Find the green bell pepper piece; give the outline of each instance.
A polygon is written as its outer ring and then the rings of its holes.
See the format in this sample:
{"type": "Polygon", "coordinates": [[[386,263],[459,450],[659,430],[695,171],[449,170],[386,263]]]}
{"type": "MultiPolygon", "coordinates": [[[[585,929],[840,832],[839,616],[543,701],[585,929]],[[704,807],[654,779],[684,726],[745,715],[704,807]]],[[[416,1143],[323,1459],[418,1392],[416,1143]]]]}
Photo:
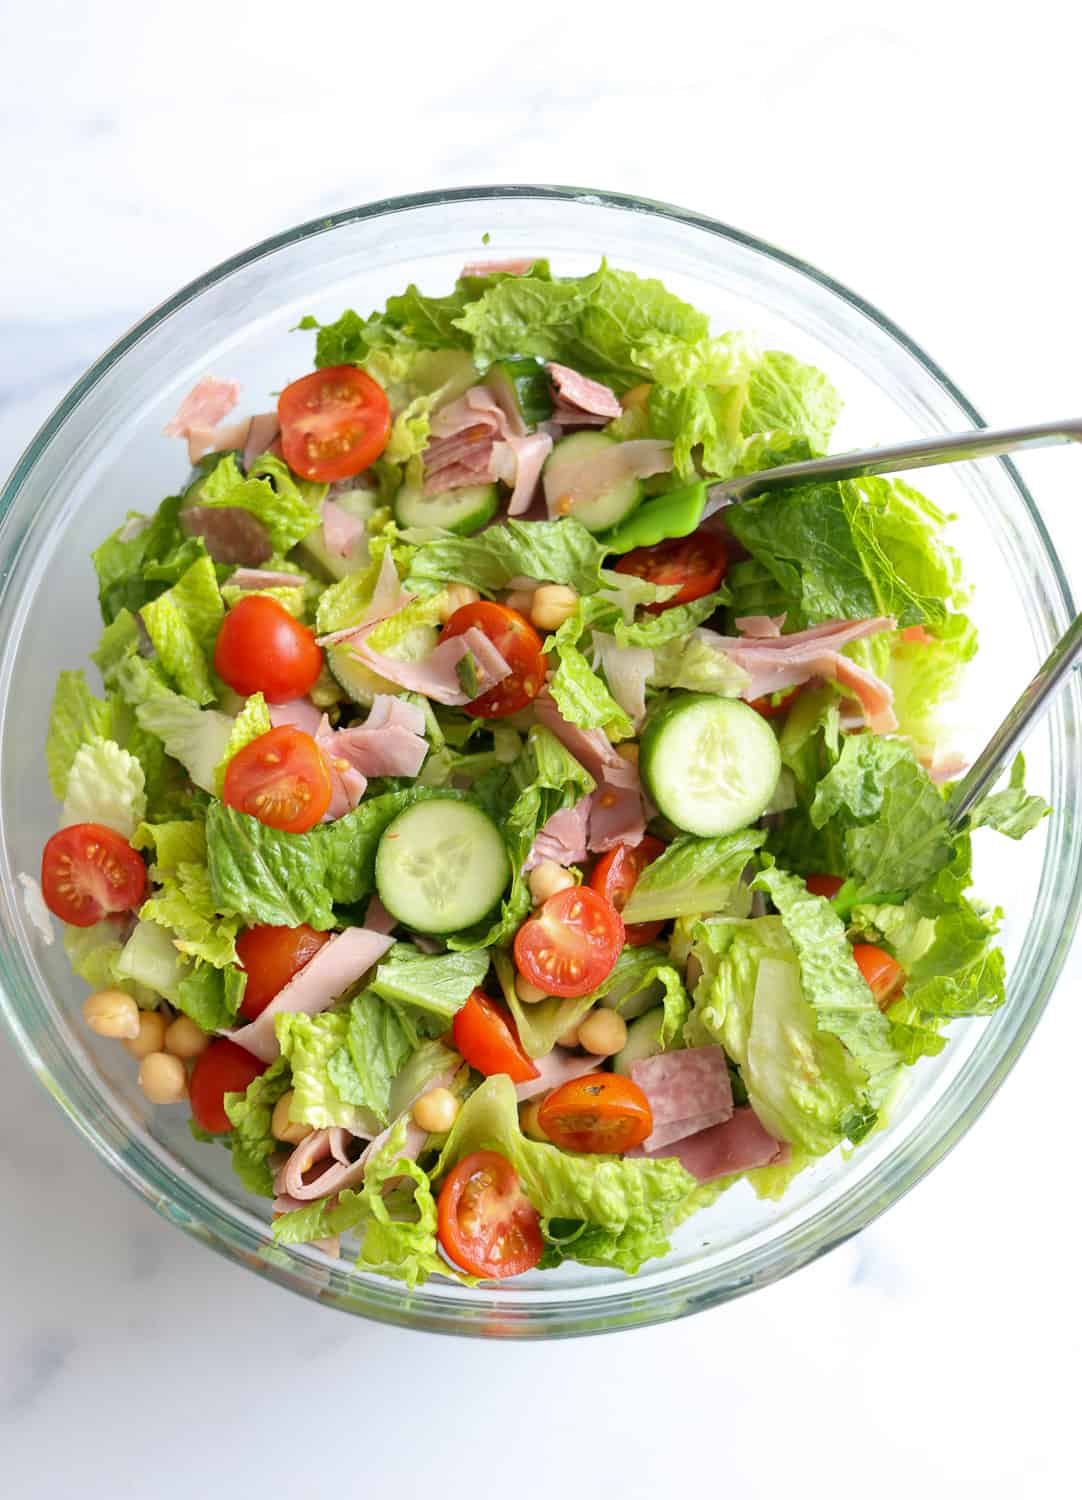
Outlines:
{"type": "Polygon", "coordinates": [[[702,519],[706,501],[706,483],[698,482],[691,485],[665,493],[644,502],[625,520],[598,537],[610,552],[625,553],[639,547],[654,545],[666,539],[683,537],[695,531],[702,519]]]}

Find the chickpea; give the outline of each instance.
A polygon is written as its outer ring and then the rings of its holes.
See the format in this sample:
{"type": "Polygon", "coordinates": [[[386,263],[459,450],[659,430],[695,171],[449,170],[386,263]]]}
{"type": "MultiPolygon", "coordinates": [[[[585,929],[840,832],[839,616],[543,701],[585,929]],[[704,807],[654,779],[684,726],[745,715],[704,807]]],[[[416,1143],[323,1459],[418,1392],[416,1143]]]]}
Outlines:
{"type": "Polygon", "coordinates": [[[534,905],[541,905],[551,896],[576,884],[574,877],[570,872],[551,860],[545,860],[529,872],[528,883],[534,905]]]}
{"type": "Polygon", "coordinates": [[[510,592],[505,599],[505,605],[529,619],[535,590],[530,589],[521,589],[510,592]]]}
{"type": "Polygon", "coordinates": [[[311,1131],[312,1127],[302,1122],[290,1120],[290,1110],[295,1091],[289,1090],[278,1099],[273,1110],[271,1122],[271,1133],[277,1139],[291,1145],[299,1144],[311,1131]]]}
{"type": "Polygon", "coordinates": [[[140,1011],[138,1018],[138,1033],[123,1043],[126,1050],[134,1057],[141,1060],[151,1054],[163,1051],[166,1026],[166,1018],[159,1011],[140,1011]]]}
{"type": "Polygon", "coordinates": [[[165,1052],[156,1051],[148,1053],[141,1061],[138,1076],[139,1085],[145,1095],[152,1103],[165,1105],[182,1101],[187,1096],[187,1074],[184,1064],[180,1059],[165,1052]]]}
{"type": "Polygon", "coordinates": [[[458,1099],[447,1087],[438,1087],[430,1090],[415,1101],[412,1107],[413,1120],[419,1128],[431,1134],[443,1134],[450,1130],[458,1115],[460,1107],[458,1099]]]}
{"type": "Polygon", "coordinates": [[[520,1001],[525,1004],[534,1004],[548,998],[548,992],[535,986],[520,975],[516,975],[515,986],[516,992],[520,1001]]]}
{"type": "Polygon", "coordinates": [[[574,589],[563,585],[552,584],[539,587],[533,595],[530,616],[532,622],[539,630],[554,631],[573,615],[578,603],[578,595],[574,589]]]}
{"type": "Polygon", "coordinates": [[[441,617],[445,623],[459,609],[469,604],[478,602],[481,596],[477,590],[465,584],[456,582],[448,584],[440,608],[441,617]]]}
{"type": "Polygon", "coordinates": [[[177,1016],[167,1028],[164,1035],[165,1050],[173,1056],[185,1061],[195,1059],[209,1046],[211,1038],[193,1021],[187,1016],[182,1014],[177,1016]]]}
{"type": "Polygon", "coordinates": [[[620,1051],[627,1042],[627,1027],[622,1017],[615,1011],[599,1006],[592,1011],[579,1027],[579,1044],[587,1051],[599,1056],[610,1056],[620,1051]]]}
{"type": "Polygon", "coordinates": [[[580,1022],[565,1029],[556,1039],[557,1045],[567,1048],[575,1048],[580,1045],[579,1040],[580,1022]]]}
{"type": "Polygon", "coordinates": [[[131,996],[120,990],[103,990],[92,995],[84,1002],[83,1011],[84,1019],[89,1028],[99,1035],[112,1038],[132,1040],[139,1035],[140,1023],[138,1007],[131,996]]]}
{"type": "Polygon", "coordinates": [[[546,1142],[550,1139],[541,1127],[538,1114],[542,1100],[535,1098],[520,1104],[518,1111],[520,1128],[525,1136],[533,1141],[546,1142]]]}

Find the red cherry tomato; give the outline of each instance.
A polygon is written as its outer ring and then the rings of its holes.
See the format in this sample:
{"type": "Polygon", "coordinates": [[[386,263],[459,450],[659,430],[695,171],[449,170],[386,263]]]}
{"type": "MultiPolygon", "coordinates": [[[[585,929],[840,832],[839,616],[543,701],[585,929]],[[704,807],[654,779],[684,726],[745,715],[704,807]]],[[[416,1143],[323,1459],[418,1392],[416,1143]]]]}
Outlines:
{"type": "Polygon", "coordinates": [[[571,998],[585,995],[597,987],[612,970],[624,944],[625,931],[623,921],[614,906],[591,888],[575,886],[555,893],[519,928],[514,943],[515,964],[525,979],[548,994],[571,998]]]}
{"type": "Polygon", "coordinates": [[[875,945],[859,943],[853,946],[853,957],[881,1010],[887,1009],[904,986],[907,977],[904,969],[883,949],[875,945]]]}
{"type": "Polygon", "coordinates": [[[240,1012],[247,1021],[254,1021],[270,1002],[301,969],[305,967],[329,938],[330,934],[316,931],[304,924],[294,928],[264,925],[250,927],[238,936],[236,946],[241,966],[248,976],[240,1012]]]}
{"type": "Polygon", "coordinates": [[[290,726],[280,726],[258,737],[242,748],[228,763],[223,786],[222,802],[282,831],[297,833],[306,831],[320,821],[330,802],[331,782],[323,756],[311,736],[290,726]]]}
{"type": "Polygon", "coordinates": [[[808,892],[832,900],[844,884],[844,880],[840,877],[824,874],[812,874],[807,877],[805,882],[808,892]]]}
{"type": "Polygon", "coordinates": [[[615,566],[615,571],[640,577],[657,585],[678,585],[680,591],[663,602],[643,606],[648,612],[655,613],[690,602],[711,593],[718,588],[727,570],[728,558],[723,540],[713,532],[700,531],[689,536],[635,549],[625,554],[615,566]]]}
{"type": "MultiPolygon", "coordinates": [[[[637,846],[620,844],[603,856],[595,867],[589,881],[590,887],[606,899],[618,912],[622,912],[633,889],[644,869],[662,853],[666,847],[662,841],[647,834],[637,846]]],[[[625,925],[625,940],[628,945],[639,946],[651,943],[659,934],[665,924],[660,921],[625,925]]]]}
{"type": "Polygon", "coordinates": [[[551,1092],[538,1109],[538,1122],[551,1140],[563,1149],[589,1153],[622,1153],[642,1144],[651,1134],[653,1127],[652,1109],[645,1093],[631,1078],[615,1073],[595,1073],[572,1080],[551,1092]]]}
{"type": "Polygon", "coordinates": [[[126,911],[142,903],[146,888],[146,868],[140,855],[113,829],[94,823],[79,823],[61,830],[47,841],[42,856],[41,883],[44,899],[50,911],[67,923],[79,927],[88,927],[110,914],[126,911]]]}
{"type": "Polygon", "coordinates": [[[750,706],[764,718],[773,719],[784,715],[801,690],[799,686],[779,694],[763,696],[750,701],[750,706]]]}
{"type": "Polygon", "coordinates": [[[224,1094],[231,1092],[244,1093],[252,1081],[266,1070],[266,1064],[238,1045],[224,1038],[213,1041],[197,1058],[190,1078],[189,1091],[193,1118],[203,1129],[215,1133],[232,1130],[233,1126],[225,1111],[224,1094]]]}
{"type": "Polygon", "coordinates": [[[290,468],[305,479],[320,482],[343,480],[359,474],[377,459],[387,444],[391,423],[388,399],[381,386],[369,375],[349,364],[321,369],[288,385],[279,395],[278,410],[283,455],[290,468]]]}
{"type": "Polygon", "coordinates": [[[545,681],[545,663],[540,635],[518,611],[487,600],[463,606],[454,612],[443,628],[441,639],[459,636],[472,627],[478,627],[507,661],[512,670],[506,678],[465,706],[465,712],[478,717],[503,717],[526,707],[537,695],[545,681]]]}
{"type": "Polygon", "coordinates": [[[480,990],[476,988],[454,1017],[452,1030],[455,1047],[471,1066],[487,1076],[505,1072],[516,1084],[539,1078],[539,1072],[521,1045],[512,1017],[505,1007],[493,1001],[480,990]]]}
{"type": "Polygon", "coordinates": [[[934,643],[935,639],[923,625],[914,625],[902,629],[900,633],[900,639],[908,643],[916,643],[926,645],[934,643]]]}
{"type": "Polygon", "coordinates": [[[322,668],[323,656],[312,631],[297,620],[276,600],[266,595],[254,594],[241,600],[227,613],[219,630],[214,653],[214,666],[220,677],[239,694],[247,696],[261,691],[268,703],[280,703],[305,695],[314,684],[322,668]]]}
{"type": "Polygon", "coordinates": [[[487,1278],[507,1278],[531,1269],[541,1259],[543,1244],[539,1215],[525,1195],[511,1163],[496,1151],[477,1151],[465,1157],[452,1169],[441,1187],[437,1202],[438,1236],[444,1250],[451,1260],[468,1273],[487,1278]]]}

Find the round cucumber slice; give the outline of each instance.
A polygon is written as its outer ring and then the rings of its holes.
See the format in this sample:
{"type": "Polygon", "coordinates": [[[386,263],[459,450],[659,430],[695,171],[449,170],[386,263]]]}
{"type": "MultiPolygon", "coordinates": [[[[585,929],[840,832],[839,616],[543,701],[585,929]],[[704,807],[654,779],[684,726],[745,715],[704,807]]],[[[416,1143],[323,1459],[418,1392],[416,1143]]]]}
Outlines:
{"type": "Polygon", "coordinates": [[[616,525],[638,506],[644,495],[642,482],[636,478],[622,477],[597,490],[592,475],[602,466],[606,454],[619,446],[615,440],[602,432],[587,431],[569,435],[556,444],[542,471],[542,482],[550,515],[570,514],[591,532],[599,532],[616,525]]]}
{"type": "Polygon", "coordinates": [[[423,933],[440,934],[456,931],[484,918],[497,905],[511,877],[511,866],[504,840],[496,824],[475,804],[448,798],[434,798],[409,807],[390,823],[380,839],[375,864],[376,887],[382,902],[389,912],[407,926],[423,933]]]}
{"type": "Polygon", "coordinates": [[[781,761],[777,741],[767,721],[741,700],[703,694],[677,698],[648,723],[641,739],[639,765],[645,788],[659,810],[680,829],[703,837],[729,834],[754,822],[770,804],[780,775],[781,761]]]}
{"type": "Polygon", "coordinates": [[[615,1072],[629,1076],[634,1063],[656,1055],[662,1051],[660,1035],[664,1020],[664,1007],[658,1006],[637,1018],[628,1028],[627,1040],[624,1047],[613,1056],[613,1068],[615,1072]]]}
{"type": "Polygon", "coordinates": [[[495,484],[464,486],[426,497],[418,488],[402,485],[393,501],[394,520],[402,528],[436,526],[463,536],[478,530],[495,516],[499,508],[499,494],[495,484]]]}

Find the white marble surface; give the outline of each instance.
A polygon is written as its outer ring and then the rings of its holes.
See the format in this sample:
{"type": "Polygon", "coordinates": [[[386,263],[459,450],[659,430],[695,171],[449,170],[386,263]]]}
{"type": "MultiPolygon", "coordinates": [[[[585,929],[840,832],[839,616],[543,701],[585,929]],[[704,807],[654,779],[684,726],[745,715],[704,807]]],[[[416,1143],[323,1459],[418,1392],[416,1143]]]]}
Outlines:
{"type": "MultiPolygon", "coordinates": [[[[637,191],[697,207],[800,252],[887,309],[938,357],[992,421],[1055,415],[1078,406],[1077,22],[1047,0],[1009,9],[952,4],[790,4],[700,7],[550,3],[523,7],[320,5],[40,1],[0,7],[0,153],[6,201],[0,259],[0,469],[6,469],[71,380],[138,314],[211,263],[274,230],[332,208],[420,187],[490,181],[569,182],[637,191]]],[[[1037,1037],[976,1130],[922,1186],[861,1237],[782,1285],[686,1323],[602,1340],[543,1347],[470,1345],[371,1327],[291,1298],[189,1243],[110,1177],[0,1040],[0,1492],[11,1497],[257,1495],[517,1494],[528,1500],[556,1492],[757,1497],[979,1493],[989,1500],[1076,1495],[1078,1058],[1077,956],[1037,1037]]],[[[1049,520],[1069,560],[1082,529],[1065,513],[1049,520]]]]}

